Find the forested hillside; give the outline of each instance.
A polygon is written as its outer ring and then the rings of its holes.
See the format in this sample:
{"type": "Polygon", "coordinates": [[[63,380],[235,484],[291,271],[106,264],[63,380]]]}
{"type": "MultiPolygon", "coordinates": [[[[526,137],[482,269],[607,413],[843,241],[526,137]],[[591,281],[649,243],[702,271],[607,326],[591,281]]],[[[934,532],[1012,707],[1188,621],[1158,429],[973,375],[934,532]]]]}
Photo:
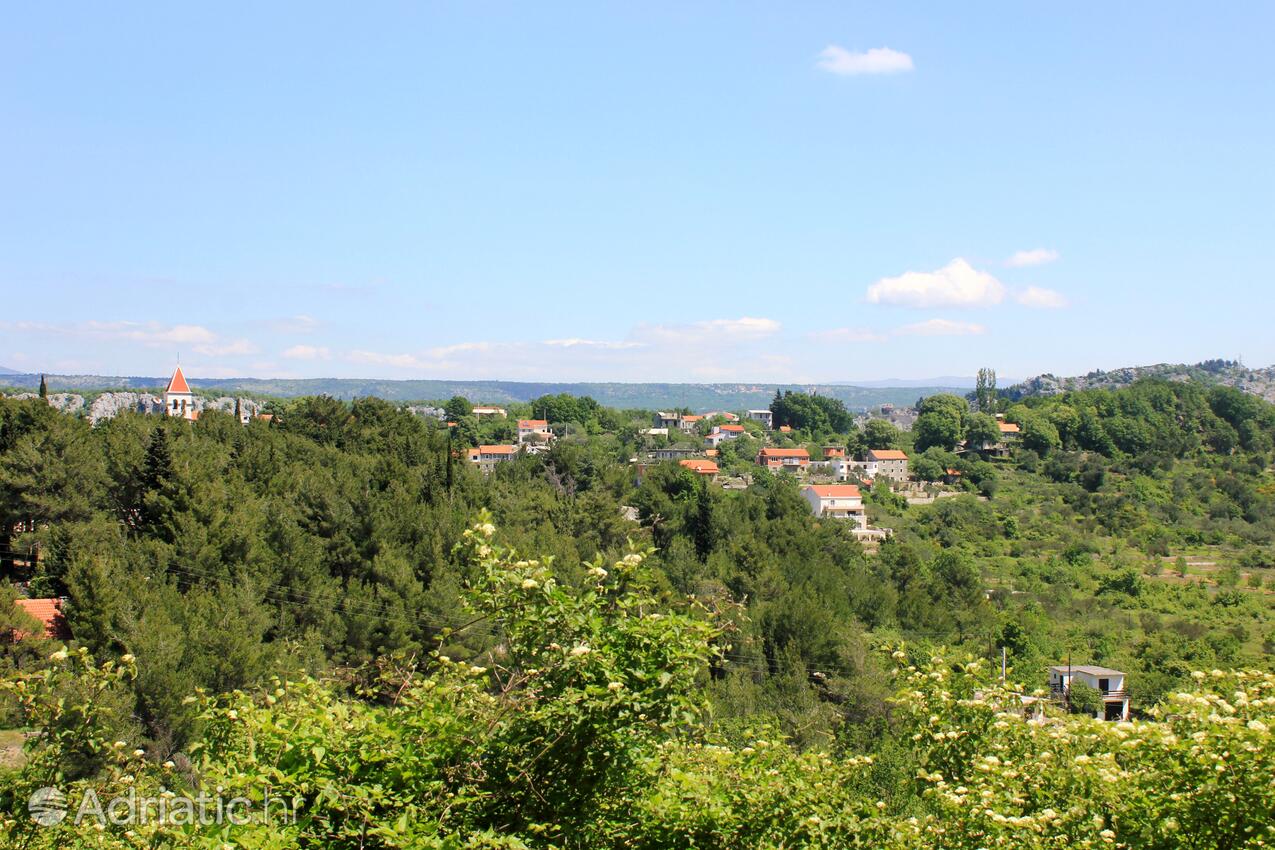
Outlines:
{"type": "MultiPolygon", "coordinates": [[[[754,423],[717,458],[724,473],[749,485],[728,491],[671,462],[651,466],[636,484],[634,458],[679,439],[649,437],[650,415],[560,395],[534,400],[558,436],[544,454],[523,454],[485,477],[464,459],[467,446],[512,439],[511,421],[473,418],[463,398],[447,404],[454,430],[377,399],[300,398],[247,425],[213,410],[191,421],[126,414],[95,427],[34,400],[0,402],[0,510],[4,564],[37,596],[64,597],[71,653],[34,636],[4,646],[8,683],[0,727],[40,731],[1,805],[30,847],[73,833],[30,827],[25,795],[56,777],[94,787],[273,786],[306,800],[307,816],[287,829],[258,824],[239,846],[430,847],[864,847],[1261,846],[1272,839],[1275,620],[1275,406],[1231,388],[1145,380],[1127,388],[997,401],[977,413],[955,395],[927,397],[911,434],[878,420],[859,433],[838,405],[797,394],[775,398],[773,410],[793,431],[765,437],[754,423]],[[793,475],[757,467],[751,458],[764,439],[786,446],[906,449],[917,482],[892,492],[881,479],[868,491],[869,519],[894,535],[869,553],[842,522],[814,519],[793,475]],[[1046,708],[1046,723],[1023,724],[1021,693],[1045,686],[1045,668],[1068,659],[1126,670],[1136,722],[1106,725],[1046,708]],[[1020,427],[1020,440],[999,452],[996,412],[1020,427]],[[996,681],[1004,648],[1009,685],[996,681]]],[[[218,832],[194,828],[129,837],[117,829],[105,846],[220,846],[218,832]]]]}

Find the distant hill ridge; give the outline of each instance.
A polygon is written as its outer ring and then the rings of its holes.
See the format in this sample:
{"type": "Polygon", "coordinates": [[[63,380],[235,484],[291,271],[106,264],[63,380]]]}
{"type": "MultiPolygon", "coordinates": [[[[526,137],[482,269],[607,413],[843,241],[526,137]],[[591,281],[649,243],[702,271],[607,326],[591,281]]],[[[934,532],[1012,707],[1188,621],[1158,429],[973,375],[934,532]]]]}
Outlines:
{"type": "MultiPolygon", "coordinates": [[[[289,397],[324,394],[344,399],[373,396],[396,402],[418,402],[444,400],[460,394],[476,403],[499,403],[525,402],[547,394],[566,393],[577,396],[590,396],[603,405],[616,408],[657,409],[667,407],[685,407],[695,410],[767,408],[778,389],[812,391],[842,400],[850,409],[864,409],[888,403],[898,406],[911,406],[921,397],[942,392],[965,393],[965,388],[957,386],[913,386],[873,387],[833,384],[710,383],[531,382],[433,380],[201,378],[189,375],[193,390],[213,394],[239,394],[257,397],[289,397]]],[[[47,375],[49,391],[91,393],[114,390],[162,390],[168,378],[136,376],[47,375]]],[[[38,387],[40,375],[6,374],[0,383],[27,390],[38,387]]]]}
{"type": "Polygon", "coordinates": [[[1243,366],[1238,361],[1219,360],[1206,360],[1196,364],[1158,364],[1145,366],[1125,367],[1109,371],[1097,370],[1083,376],[1059,377],[1052,374],[1040,375],[1009,387],[1007,391],[1012,398],[1058,395],[1065,392],[1092,389],[1118,389],[1145,378],[1158,378],[1173,381],[1193,381],[1208,385],[1228,385],[1275,403],[1275,365],[1256,369],[1243,366]]]}

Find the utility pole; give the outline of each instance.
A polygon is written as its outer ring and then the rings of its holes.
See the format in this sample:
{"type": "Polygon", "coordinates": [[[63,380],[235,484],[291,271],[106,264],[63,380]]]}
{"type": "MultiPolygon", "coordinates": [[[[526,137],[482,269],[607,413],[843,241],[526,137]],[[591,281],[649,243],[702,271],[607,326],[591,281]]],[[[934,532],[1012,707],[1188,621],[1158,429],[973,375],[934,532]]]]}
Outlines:
{"type": "Polygon", "coordinates": [[[446,456],[447,467],[446,470],[446,484],[449,495],[451,494],[453,483],[453,436],[455,426],[451,423],[447,423],[448,439],[447,443],[446,456]]]}
{"type": "Polygon", "coordinates": [[[1067,659],[1067,678],[1064,689],[1065,707],[1067,713],[1070,713],[1070,688],[1072,679],[1071,664],[1071,657],[1070,650],[1068,650],[1067,659]]]}

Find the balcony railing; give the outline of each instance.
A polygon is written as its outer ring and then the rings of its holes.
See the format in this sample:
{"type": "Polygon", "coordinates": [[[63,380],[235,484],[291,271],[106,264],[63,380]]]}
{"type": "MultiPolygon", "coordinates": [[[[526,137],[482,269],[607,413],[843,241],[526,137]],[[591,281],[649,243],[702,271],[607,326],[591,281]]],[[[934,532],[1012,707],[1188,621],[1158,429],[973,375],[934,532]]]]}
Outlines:
{"type": "MultiPolygon", "coordinates": [[[[1105,701],[1122,701],[1128,698],[1126,690],[1109,689],[1104,691],[1099,691],[1105,701]]],[[[1051,685],[1051,697],[1057,700],[1061,700],[1065,699],[1066,691],[1063,687],[1056,685],[1051,685]]]]}

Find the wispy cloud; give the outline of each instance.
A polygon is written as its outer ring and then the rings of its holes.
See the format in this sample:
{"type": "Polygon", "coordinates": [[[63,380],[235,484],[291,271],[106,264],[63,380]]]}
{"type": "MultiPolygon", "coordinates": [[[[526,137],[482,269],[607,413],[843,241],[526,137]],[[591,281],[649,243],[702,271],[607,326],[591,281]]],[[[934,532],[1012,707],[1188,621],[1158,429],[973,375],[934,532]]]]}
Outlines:
{"type": "Polygon", "coordinates": [[[549,339],[542,342],[543,345],[564,348],[595,348],[611,350],[618,350],[641,347],[644,343],[632,341],[604,341],[578,338],[549,339]]]}
{"type": "Polygon", "coordinates": [[[956,321],[946,319],[936,318],[925,321],[907,325],[897,329],[895,333],[906,336],[957,336],[980,335],[986,332],[986,327],[980,324],[956,321]]]}
{"type": "Polygon", "coordinates": [[[906,53],[894,50],[887,47],[873,48],[863,52],[854,52],[837,45],[830,45],[818,54],[817,67],[830,73],[844,76],[893,74],[911,71],[915,68],[912,57],[906,53]]]}
{"type": "Polygon", "coordinates": [[[311,333],[317,330],[323,324],[314,317],[304,314],[299,314],[294,316],[275,320],[269,323],[269,327],[273,330],[280,333],[302,334],[311,333]]]}
{"type": "Polygon", "coordinates": [[[866,300],[870,303],[922,308],[943,307],[975,307],[995,305],[1004,299],[1005,287],[992,275],[974,268],[964,259],[957,257],[940,269],[930,272],[910,271],[896,277],[882,278],[867,289],[866,300]]]}
{"type": "Polygon", "coordinates": [[[741,317],[733,319],[716,319],[684,324],[643,324],[636,327],[631,336],[637,340],[652,339],[664,341],[717,339],[724,340],[752,340],[766,338],[779,332],[781,324],[773,319],[756,317],[741,317]]]}
{"type": "Polygon", "coordinates": [[[1069,305],[1065,296],[1055,290],[1034,286],[1030,286],[1015,295],[1015,299],[1020,305],[1038,309],[1061,309],[1069,305]]]}
{"type": "Polygon", "coordinates": [[[1060,254],[1057,250],[1044,248],[1035,248],[1037,249],[1021,250],[1016,252],[1004,261],[1004,265],[1011,267],[1030,267],[1048,264],[1060,260],[1060,254]]]}
{"type": "Polygon", "coordinates": [[[291,347],[282,352],[283,358],[298,360],[328,360],[331,356],[330,350],[325,347],[300,344],[291,347]]]}

